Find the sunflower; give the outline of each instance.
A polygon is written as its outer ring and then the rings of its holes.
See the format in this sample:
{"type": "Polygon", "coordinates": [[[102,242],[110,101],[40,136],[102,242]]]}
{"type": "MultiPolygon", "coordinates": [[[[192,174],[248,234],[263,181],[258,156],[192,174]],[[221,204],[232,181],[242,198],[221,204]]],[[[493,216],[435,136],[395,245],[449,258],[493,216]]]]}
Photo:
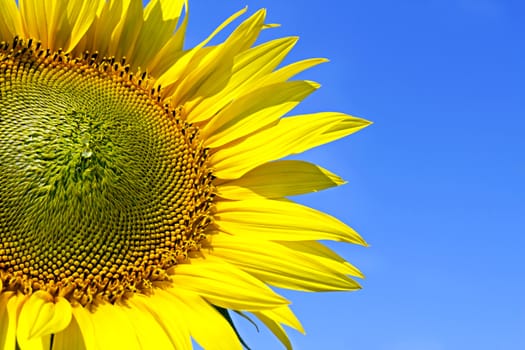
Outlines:
{"type": "Polygon", "coordinates": [[[230,316],[231,312],[258,319],[272,331],[288,349],[292,347],[282,325],[303,331],[286,300],[270,287],[309,291],[356,290],[360,285],[350,277],[363,277],[358,270],[318,241],[329,240],[366,245],[356,232],[334,217],[290,201],[287,197],[316,191],[343,184],[341,178],[314,164],[283,158],[357,132],[370,122],[337,112],[284,116],[320,85],[291,77],[326,60],[310,59],[283,66],[279,66],[298,39],[291,36],[255,45],[260,31],[273,26],[265,23],[265,10],[259,10],[242,22],[222,43],[212,46],[210,40],[247,10],[236,12],[195,48],[182,48],[188,21],[186,0],[152,0],[145,8],[140,0],[0,0],[0,238],[0,349],[192,349],[192,338],[205,349],[240,349],[243,345],[230,316]]]}

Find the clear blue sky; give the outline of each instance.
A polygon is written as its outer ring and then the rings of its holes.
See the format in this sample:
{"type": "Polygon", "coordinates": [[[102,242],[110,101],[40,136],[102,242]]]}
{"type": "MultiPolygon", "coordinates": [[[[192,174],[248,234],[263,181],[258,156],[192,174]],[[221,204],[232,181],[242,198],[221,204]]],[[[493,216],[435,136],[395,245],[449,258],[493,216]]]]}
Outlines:
{"type": "MultiPolygon", "coordinates": [[[[346,186],[297,199],[302,202],[333,214],[357,229],[370,244],[370,248],[330,245],[366,273],[362,291],[352,293],[286,293],[307,330],[307,337],[290,330],[296,350],[328,349],[403,350],[525,349],[525,45],[525,5],[522,1],[484,0],[356,1],[190,0],[191,11],[188,44],[196,44],[233,12],[247,5],[251,13],[262,7],[268,8],[268,22],[282,24],[281,28],[265,31],[263,39],[299,34],[301,39],[288,62],[311,57],[328,57],[332,62],[315,68],[300,77],[320,82],[324,86],[293,112],[299,113],[336,110],[367,118],[375,122],[373,126],[348,138],[306,153],[303,158],[317,163],[341,175],[350,182],[346,186]]],[[[280,349],[278,343],[266,332],[256,333],[248,323],[241,321],[239,327],[253,349],[280,349]]]]}

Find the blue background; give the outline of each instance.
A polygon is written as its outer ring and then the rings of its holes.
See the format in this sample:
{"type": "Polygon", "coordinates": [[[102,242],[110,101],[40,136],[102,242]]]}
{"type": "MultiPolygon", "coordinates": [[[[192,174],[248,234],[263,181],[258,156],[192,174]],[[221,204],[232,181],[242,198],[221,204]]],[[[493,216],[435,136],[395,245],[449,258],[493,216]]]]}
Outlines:
{"type": "MultiPolygon", "coordinates": [[[[268,22],[283,24],[280,28],[264,31],[263,40],[297,34],[302,38],[286,62],[312,57],[328,57],[332,62],[315,68],[299,77],[320,82],[324,86],[295,110],[296,114],[331,110],[342,111],[374,121],[374,125],[350,137],[305,153],[301,158],[316,162],[349,180],[346,186],[296,199],[302,202],[335,215],[358,230],[372,246],[367,248],[336,244],[329,245],[364,271],[363,290],[352,293],[309,293],[286,292],[307,332],[306,336],[289,331],[296,349],[424,350],[505,349],[525,349],[525,218],[524,100],[525,86],[524,41],[525,27],[523,2],[502,0],[336,1],[195,0],[190,2],[189,47],[203,39],[229,15],[248,4],[250,14],[262,7],[268,8],[268,22]]],[[[242,318],[237,325],[253,349],[280,349],[278,342],[266,331],[257,332],[242,318]]]]}

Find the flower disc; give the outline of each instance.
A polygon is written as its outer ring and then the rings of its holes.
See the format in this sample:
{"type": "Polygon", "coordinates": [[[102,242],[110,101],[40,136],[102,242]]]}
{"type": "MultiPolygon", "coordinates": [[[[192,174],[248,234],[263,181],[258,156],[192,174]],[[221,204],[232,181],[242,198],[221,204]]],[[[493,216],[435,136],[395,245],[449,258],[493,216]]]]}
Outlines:
{"type": "Polygon", "coordinates": [[[44,51],[30,41],[23,43],[16,40],[12,46],[2,43],[0,55],[0,182],[0,269],[4,289],[30,294],[39,289],[84,305],[103,300],[113,302],[134,292],[146,292],[156,281],[170,281],[166,270],[185,259],[190,251],[196,249],[204,236],[203,231],[211,220],[209,214],[212,198],[211,174],[207,167],[207,152],[201,145],[196,129],[182,120],[178,112],[160,104],[157,93],[141,78],[128,74],[128,68],[109,59],[97,59],[95,54],[73,59],[60,52],[44,51]]]}

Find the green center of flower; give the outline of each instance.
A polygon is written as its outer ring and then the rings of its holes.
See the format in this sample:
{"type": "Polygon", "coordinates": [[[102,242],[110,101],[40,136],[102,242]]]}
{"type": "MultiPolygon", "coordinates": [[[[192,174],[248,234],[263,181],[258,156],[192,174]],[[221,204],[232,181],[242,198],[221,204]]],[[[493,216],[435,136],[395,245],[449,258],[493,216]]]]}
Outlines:
{"type": "Polygon", "coordinates": [[[204,231],[211,221],[210,210],[213,197],[212,176],[206,165],[207,153],[199,140],[197,129],[185,123],[179,113],[159,103],[160,99],[147,83],[128,73],[128,69],[110,59],[99,59],[87,54],[82,58],[72,59],[62,53],[55,53],[15,40],[14,45],[0,44],[0,274],[4,290],[20,291],[27,295],[36,290],[44,290],[84,305],[105,301],[113,302],[137,292],[147,292],[154,284],[169,281],[167,270],[188,257],[205,237],[204,231]]]}

